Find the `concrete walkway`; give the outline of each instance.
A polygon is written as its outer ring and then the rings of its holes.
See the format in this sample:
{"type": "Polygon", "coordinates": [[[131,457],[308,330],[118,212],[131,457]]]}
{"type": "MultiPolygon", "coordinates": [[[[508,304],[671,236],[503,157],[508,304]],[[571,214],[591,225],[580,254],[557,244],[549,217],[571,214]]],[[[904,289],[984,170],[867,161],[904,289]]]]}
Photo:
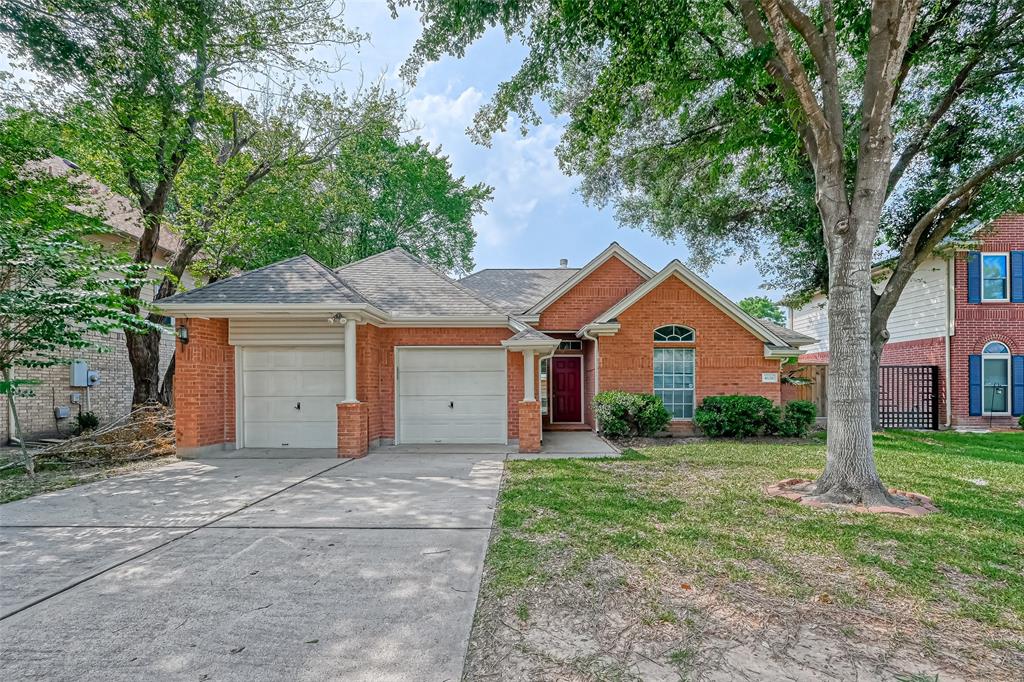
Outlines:
{"type": "Polygon", "coordinates": [[[310,457],[268,458],[266,453],[241,451],[226,458],[187,461],[0,506],[0,665],[5,679],[90,680],[180,679],[185,680],[383,680],[458,679],[461,675],[502,466],[502,455],[377,453],[358,461],[310,457]]]}

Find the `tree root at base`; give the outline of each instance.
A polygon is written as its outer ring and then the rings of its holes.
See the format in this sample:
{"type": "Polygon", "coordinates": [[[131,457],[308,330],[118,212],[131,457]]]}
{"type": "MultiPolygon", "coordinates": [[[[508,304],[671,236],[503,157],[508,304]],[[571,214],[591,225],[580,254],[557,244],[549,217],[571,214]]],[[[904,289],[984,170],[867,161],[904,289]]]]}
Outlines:
{"type": "Polygon", "coordinates": [[[929,497],[916,493],[892,489],[886,489],[880,484],[860,490],[842,486],[835,486],[822,492],[820,482],[801,479],[787,479],[766,487],[766,493],[770,496],[788,499],[810,507],[828,509],[844,509],[865,513],[886,513],[913,516],[921,516],[939,511],[929,497]]]}

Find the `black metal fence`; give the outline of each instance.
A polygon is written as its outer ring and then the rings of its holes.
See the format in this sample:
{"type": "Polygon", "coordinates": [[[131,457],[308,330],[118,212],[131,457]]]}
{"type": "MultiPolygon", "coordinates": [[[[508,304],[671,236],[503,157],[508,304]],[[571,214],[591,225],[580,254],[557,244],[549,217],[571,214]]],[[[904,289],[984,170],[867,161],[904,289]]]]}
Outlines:
{"type": "Polygon", "coordinates": [[[879,393],[879,415],[882,428],[937,429],[939,424],[938,366],[881,366],[880,370],[879,393]]]}

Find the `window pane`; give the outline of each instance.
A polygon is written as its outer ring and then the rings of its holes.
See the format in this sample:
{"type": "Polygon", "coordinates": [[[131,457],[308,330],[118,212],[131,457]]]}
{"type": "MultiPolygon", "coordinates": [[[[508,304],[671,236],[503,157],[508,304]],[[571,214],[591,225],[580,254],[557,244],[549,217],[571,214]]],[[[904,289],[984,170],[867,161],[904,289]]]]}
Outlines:
{"type": "Polygon", "coordinates": [[[988,354],[1009,354],[1008,348],[1003,344],[999,342],[989,342],[983,350],[983,353],[988,354]]]}
{"type": "Polygon", "coordinates": [[[654,349],[654,393],[661,398],[673,418],[680,419],[690,419],[693,415],[694,389],[694,349],[654,349]]]}
{"type": "Polygon", "coordinates": [[[986,358],[983,362],[983,384],[982,388],[983,398],[983,412],[1008,412],[1008,389],[1009,363],[1007,359],[992,359],[986,358]]]}
{"type": "Polygon", "coordinates": [[[1003,255],[984,255],[982,264],[983,276],[983,290],[982,294],[984,299],[1007,299],[1007,257],[1003,255]]]}

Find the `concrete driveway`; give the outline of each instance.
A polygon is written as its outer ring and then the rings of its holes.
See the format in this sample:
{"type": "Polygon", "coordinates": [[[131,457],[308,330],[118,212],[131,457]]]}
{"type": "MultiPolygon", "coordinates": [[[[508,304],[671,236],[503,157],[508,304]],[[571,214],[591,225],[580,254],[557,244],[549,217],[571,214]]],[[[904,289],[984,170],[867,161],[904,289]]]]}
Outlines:
{"type": "Polygon", "coordinates": [[[185,680],[440,680],[460,678],[502,466],[503,455],[377,453],[356,461],[314,457],[267,458],[264,453],[242,451],[229,458],[188,461],[0,506],[0,665],[5,679],[90,680],[180,679],[185,680]]]}

